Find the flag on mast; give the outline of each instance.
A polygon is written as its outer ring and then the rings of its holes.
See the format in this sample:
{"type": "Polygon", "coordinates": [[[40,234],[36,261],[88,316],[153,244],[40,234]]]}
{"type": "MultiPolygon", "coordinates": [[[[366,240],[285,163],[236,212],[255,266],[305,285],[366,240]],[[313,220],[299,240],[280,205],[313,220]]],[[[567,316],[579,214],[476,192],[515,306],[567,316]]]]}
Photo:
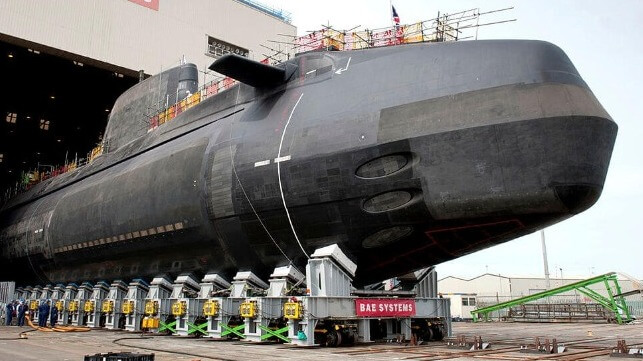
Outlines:
{"type": "Polygon", "coordinates": [[[400,25],[400,20],[399,16],[396,11],[395,7],[392,4],[391,6],[392,10],[392,14],[393,22],[394,22],[396,27],[400,25]]]}

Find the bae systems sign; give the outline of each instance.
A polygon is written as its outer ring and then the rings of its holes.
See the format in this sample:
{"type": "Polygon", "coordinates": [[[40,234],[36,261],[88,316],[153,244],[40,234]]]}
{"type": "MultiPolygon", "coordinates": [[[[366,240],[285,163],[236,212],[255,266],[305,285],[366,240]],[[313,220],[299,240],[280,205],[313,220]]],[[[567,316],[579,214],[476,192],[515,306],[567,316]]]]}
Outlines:
{"type": "Polygon", "coordinates": [[[416,307],[414,299],[373,299],[369,298],[361,299],[357,298],[355,301],[357,316],[370,317],[403,317],[414,316],[416,313],[416,307]]]}
{"type": "Polygon", "coordinates": [[[159,10],[159,1],[161,0],[129,0],[129,1],[137,4],[154,10],[157,11],[159,10]]]}

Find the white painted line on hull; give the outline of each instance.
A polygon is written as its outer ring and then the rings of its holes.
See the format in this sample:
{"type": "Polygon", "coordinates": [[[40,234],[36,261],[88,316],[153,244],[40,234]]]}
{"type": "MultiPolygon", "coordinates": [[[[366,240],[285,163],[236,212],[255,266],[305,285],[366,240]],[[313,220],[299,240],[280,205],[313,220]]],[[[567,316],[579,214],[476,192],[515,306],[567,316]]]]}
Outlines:
{"type": "MultiPolygon", "coordinates": [[[[294,236],[302,251],[307,258],[310,258],[304,249],[298,237],[293,225],[285,200],[281,178],[280,167],[281,162],[277,162],[277,169],[279,185],[282,200],[286,213],[289,222],[294,236]]],[[[294,112],[299,103],[303,96],[303,92],[297,101],[294,106],[285,125],[282,133],[277,156],[277,159],[281,158],[281,153],[284,137],[288,126],[292,118],[294,112]]]]}
{"type": "Polygon", "coordinates": [[[269,159],[267,160],[256,162],[254,163],[254,167],[258,167],[270,164],[270,160],[269,159]]]}
{"type": "Polygon", "coordinates": [[[279,163],[285,161],[287,161],[291,159],[291,155],[286,155],[288,156],[279,157],[274,159],[275,164],[276,163],[279,163]]]}
{"type": "Polygon", "coordinates": [[[352,57],[349,57],[349,58],[345,67],[346,68],[341,68],[334,72],[337,74],[341,74],[346,71],[347,71],[350,65],[350,64],[352,57]]]}

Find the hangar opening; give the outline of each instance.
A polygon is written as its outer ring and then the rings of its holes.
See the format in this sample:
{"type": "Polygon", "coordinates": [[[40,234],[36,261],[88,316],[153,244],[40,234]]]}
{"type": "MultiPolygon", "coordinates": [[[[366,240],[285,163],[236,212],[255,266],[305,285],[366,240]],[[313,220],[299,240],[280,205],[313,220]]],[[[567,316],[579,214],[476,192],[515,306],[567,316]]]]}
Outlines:
{"type": "Polygon", "coordinates": [[[25,180],[23,174],[37,169],[44,172],[86,156],[101,140],[113,103],[119,95],[138,81],[138,72],[89,60],[80,56],[33,44],[23,44],[3,36],[0,40],[0,74],[4,89],[0,102],[0,189],[3,194],[25,180]]]}

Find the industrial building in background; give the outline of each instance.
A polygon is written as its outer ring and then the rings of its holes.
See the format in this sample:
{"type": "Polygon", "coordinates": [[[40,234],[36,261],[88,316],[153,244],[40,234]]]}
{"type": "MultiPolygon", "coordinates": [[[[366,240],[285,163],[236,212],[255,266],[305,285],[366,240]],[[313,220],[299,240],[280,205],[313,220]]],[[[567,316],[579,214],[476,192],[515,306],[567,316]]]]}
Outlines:
{"type": "Polygon", "coordinates": [[[526,310],[529,315],[538,314],[541,319],[560,321],[566,319],[582,320],[603,318],[604,307],[597,300],[597,294],[607,299],[620,295],[627,296],[626,303],[629,313],[639,318],[643,315],[643,286],[641,282],[626,275],[609,273],[605,276],[613,276],[618,282],[619,292],[611,292],[607,290],[605,280],[612,280],[607,277],[593,275],[589,278],[556,276],[550,280],[550,287],[547,286],[547,281],[544,277],[505,276],[498,274],[486,273],[470,279],[448,276],[438,280],[438,291],[446,298],[451,299],[451,313],[454,318],[472,319],[471,311],[499,304],[508,303],[514,300],[526,300],[490,313],[492,318],[522,318],[515,315],[520,312],[522,317],[526,310]],[[546,297],[527,300],[530,296],[547,293],[546,297]]]}
{"type": "MultiPolygon", "coordinates": [[[[207,67],[219,56],[232,53],[259,60],[264,58],[262,44],[281,35],[296,36],[296,28],[290,24],[290,14],[275,10],[252,1],[222,0],[218,1],[198,0],[187,2],[179,0],[119,0],[47,2],[32,0],[8,0],[0,2],[0,74],[6,87],[0,102],[0,190],[4,192],[35,170],[49,172],[64,164],[68,165],[83,158],[101,141],[109,113],[117,97],[144,77],[161,72],[179,64],[182,59],[196,64],[201,84],[216,80],[217,74],[207,72],[207,67]]],[[[289,50],[284,47],[281,56],[287,57],[289,50]]]]}

